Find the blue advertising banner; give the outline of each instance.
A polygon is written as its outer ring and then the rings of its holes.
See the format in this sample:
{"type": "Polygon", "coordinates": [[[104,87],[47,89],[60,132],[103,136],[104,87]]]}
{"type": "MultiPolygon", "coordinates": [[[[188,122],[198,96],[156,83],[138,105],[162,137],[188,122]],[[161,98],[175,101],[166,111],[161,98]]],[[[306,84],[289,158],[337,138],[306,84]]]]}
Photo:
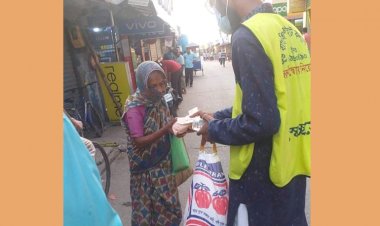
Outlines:
{"type": "Polygon", "coordinates": [[[99,57],[100,62],[112,62],[117,61],[116,56],[115,48],[114,46],[113,31],[112,27],[107,27],[103,28],[99,28],[99,30],[95,31],[92,30],[90,33],[91,41],[99,57]]]}
{"type": "Polygon", "coordinates": [[[154,17],[142,17],[125,20],[121,21],[118,25],[118,29],[120,34],[131,35],[144,35],[152,33],[164,33],[165,31],[165,25],[164,21],[157,17],[153,16],[154,17]]]}
{"type": "Polygon", "coordinates": [[[91,31],[91,40],[93,44],[93,45],[97,46],[106,45],[113,45],[112,32],[112,28],[110,27],[106,27],[104,28],[99,28],[99,31],[91,31]]]}

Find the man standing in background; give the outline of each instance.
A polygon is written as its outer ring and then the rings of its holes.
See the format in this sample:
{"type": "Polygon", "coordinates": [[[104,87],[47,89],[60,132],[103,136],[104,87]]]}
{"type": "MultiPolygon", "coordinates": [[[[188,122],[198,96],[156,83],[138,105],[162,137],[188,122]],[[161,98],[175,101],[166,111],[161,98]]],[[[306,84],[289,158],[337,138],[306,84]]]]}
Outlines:
{"type": "Polygon", "coordinates": [[[186,88],[189,84],[191,88],[193,84],[193,66],[194,68],[193,62],[195,61],[196,57],[191,51],[190,48],[186,48],[186,53],[184,54],[185,66],[185,84],[186,88]]]}
{"type": "Polygon", "coordinates": [[[173,52],[171,47],[167,47],[167,52],[164,54],[163,59],[166,60],[174,60],[175,58],[175,56],[173,52]]]}
{"type": "Polygon", "coordinates": [[[178,47],[176,53],[177,58],[176,59],[177,63],[179,63],[180,64],[182,68],[181,69],[181,74],[180,78],[181,88],[181,95],[186,93],[185,82],[184,78],[184,74],[182,73],[184,73],[185,63],[184,58],[182,54],[182,52],[180,48],[181,47],[178,47]]]}
{"type": "Polygon", "coordinates": [[[226,53],[225,51],[221,51],[220,54],[219,58],[220,64],[221,66],[222,64],[224,68],[225,67],[226,53]]]}

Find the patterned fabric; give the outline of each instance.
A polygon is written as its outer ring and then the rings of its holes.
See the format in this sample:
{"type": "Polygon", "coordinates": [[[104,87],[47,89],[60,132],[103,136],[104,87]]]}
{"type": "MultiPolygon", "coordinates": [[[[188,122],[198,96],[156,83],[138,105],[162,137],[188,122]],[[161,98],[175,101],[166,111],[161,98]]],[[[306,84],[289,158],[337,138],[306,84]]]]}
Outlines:
{"type": "Polygon", "coordinates": [[[130,135],[128,124],[125,119],[126,113],[129,109],[144,105],[145,109],[144,126],[144,136],[154,133],[163,127],[171,118],[169,109],[163,98],[159,97],[156,99],[152,98],[145,94],[148,87],[148,80],[151,73],[156,70],[164,73],[161,67],[156,63],[152,61],[146,61],[139,65],[136,72],[138,89],[134,94],[127,99],[124,112],[121,121],[127,135],[127,152],[129,160],[131,174],[130,185],[130,189],[132,201],[132,226],[166,225],[170,226],[179,225],[182,215],[181,208],[178,197],[178,191],[175,182],[175,178],[172,172],[169,134],[167,134],[153,143],[142,148],[137,148],[132,137],[130,135]]]}
{"type": "Polygon", "coordinates": [[[174,176],[171,172],[171,160],[169,154],[165,159],[161,161],[159,165],[143,173],[131,175],[130,188],[132,203],[132,226],[148,226],[152,225],[169,226],[175,226],[179,225],[182,217],[182,212],[178,196],[178,192],[174,176]]]}
{"type": "Polygon", "coordinates": [[[138,88],[135,93],[127,98],[123,115],[121,121],[127,135],[127,151],[130,163],[130,169],[131,173],[141,172],[142,171],[147,170],[159,163],[170,151],[170,143],[168,135],[164,136],[153,144],[140,149],[138,149],[134,143],[129,130],[128,123],[124,120],[129,109],[140,106],[145,106],[144,131],[144,135],[148,135],[162,128],[171,118],[169,110],[166,103],[163,98],[156,99],[152,98],[149,99],[145,94],[148,88],[148,80],[151,73],[156,70],[164,73],[161,67],[156,63],[152,61],[145,61],[139,65],[136,72],[138,88]]]}
{"type": "Polygon", "coordinates": [[[130,108],[137,107],[142,105],[147,106],[153,106],[155,101],[147,98],[142,94],[139,88],[137,88],[136,92],[127,98],[124,111],[128,108],[130,108]]]}
{"type": "MultiPolygon", "coordinates": [[[[131,173],[135,173],[147,170],[158,164],[170,151],[170,142],[168,134],[162,137],[154,143],[139,149],[136,146],[130,134],[128,123],[124,119],[129,108],[128,103],[133,100],[133,97],[129,97],[132,99],[127,99],[127,101],[123,116],[121,121],[127,135],[127,151],[129,159],[131,173]]],[[[165,100],[161,100],[152,106],[146,106],[146,112],[144,120],[144,135],[148,135],[157,131],[165,125],[171,118],[169,109],[166,104],[165,100]]]]}

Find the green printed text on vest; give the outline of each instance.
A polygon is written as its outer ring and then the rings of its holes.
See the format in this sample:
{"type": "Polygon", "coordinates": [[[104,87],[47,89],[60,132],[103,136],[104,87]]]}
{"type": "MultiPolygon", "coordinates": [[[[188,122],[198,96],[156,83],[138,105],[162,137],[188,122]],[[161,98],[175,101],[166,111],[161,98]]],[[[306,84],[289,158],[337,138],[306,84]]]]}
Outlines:
{"type": "MultiPolygon", "coordinates": [[[[277,104],[280,114],[281,124],[279,130],[273,137],[273,147],[270,165],[270,177],[272,182],[278,187],[282,187],[289,183],[294,176],[301,175],[305,175],[310,176],[311,128],[310,105],[311,99],[310,92],[311,78],[310,57],[307,45],[297,28],[281,16],[276,14],[264,13],[258,13],[243,23],[258,39],[262,45],[266,54],[271,61],[274,69],[274,80],[275,92],[277,99],[277,104]]],[[[246,145],[238,146],[231,146],[230,163],[230,179],[240,179],[253,157],[254,143],[246,145]]],[[[233,106],[232,118],[236,118],[242,112],[241,104],[243,95],[240,85],[236,84],[235,100],[233,106]]]]}

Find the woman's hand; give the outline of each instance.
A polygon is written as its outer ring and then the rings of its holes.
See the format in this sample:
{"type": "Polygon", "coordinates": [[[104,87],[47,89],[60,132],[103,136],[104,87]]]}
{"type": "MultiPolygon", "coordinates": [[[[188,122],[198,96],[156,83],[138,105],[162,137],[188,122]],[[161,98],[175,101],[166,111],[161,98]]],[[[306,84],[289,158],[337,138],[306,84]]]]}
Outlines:
{"type": "Polygon", "coordinates": [[[75,128],[80,131],[83,129],[83,125],[82,121],[76,120],[75,118],[71,117],[69,117],[75,128]]]}
{"type": "Polygon", "coordinates": [[[174,135],[179,138],[180,138],[184,137],[187,133],[188,132],[183,132],[185,133],[174,135]]]}
{"type": "Polygon", "coordinates": [[[173,118],[164,126],[159,130],[152,133],[151,134],[140,137],[134,138],[134,141],[137,148],[143,148],[146,146],[151,144],[162,137],[163,136],[170,132],[172,133],[172,126],[176,121],[178,119],[174,118],[173,118]]]}
{"type": "Polygon", "coordinates": [[[164,128],[165,128],[166,132],[170,132],[172,135],[173,133],[172,127],[177,120],[177,118],[174,118],[172,119],[166,124],[164,128]]]}

